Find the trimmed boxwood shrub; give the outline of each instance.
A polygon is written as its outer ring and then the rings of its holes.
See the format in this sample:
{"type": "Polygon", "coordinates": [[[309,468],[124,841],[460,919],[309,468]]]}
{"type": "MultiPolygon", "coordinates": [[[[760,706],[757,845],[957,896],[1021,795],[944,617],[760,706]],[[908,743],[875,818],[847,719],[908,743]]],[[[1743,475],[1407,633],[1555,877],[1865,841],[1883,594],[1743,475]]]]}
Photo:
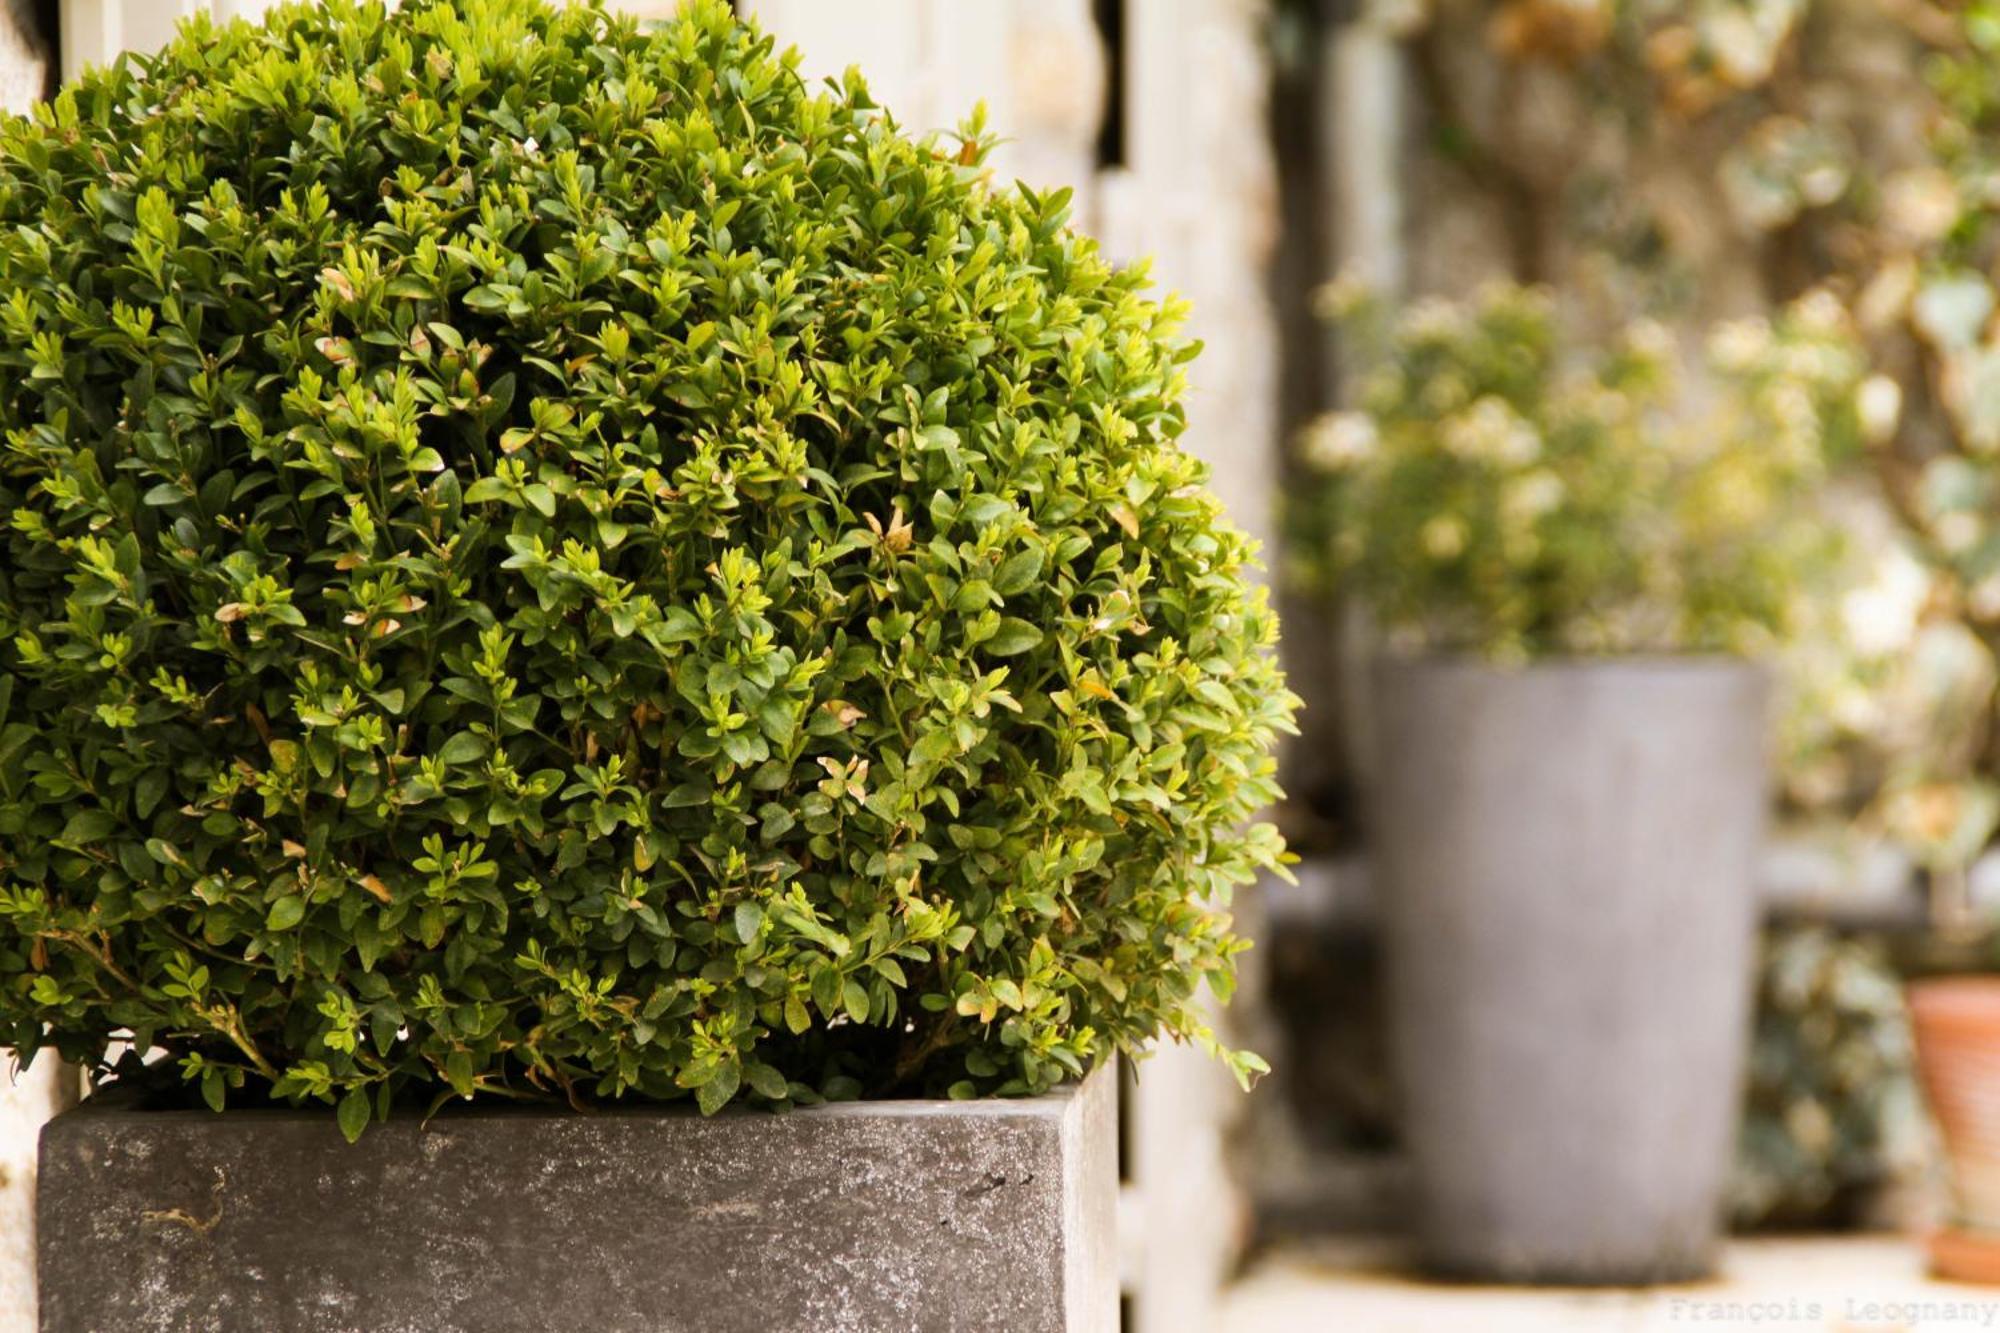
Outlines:
{"type": "Polygon", "coordinates": [[[816,93],[759,33],[707,2],[656,32],[597,9],[524,0],[285,7],[263,27],[194,20],[162,55],[97,71],[0,137],[0,1042],[99,1065],[118,1038],[219,1107],[233,1094],[334,1102],[350,1136],[409,1097],[479,1094],[796,1102],[857,1095],[1036,1092],[1161,1033],[1211,1044],[1194,998],[1230,978],[1229,890],[1282,857],[1275,832],[1248,819],[1275,796],[1269,747],[1293,708],[1270,655],[1274,621],[1181,433],[1181,313],[1066,227],[1066,196],[989,185],[980,126],[922,141],[903,136],[855,76],[816,93]]]}

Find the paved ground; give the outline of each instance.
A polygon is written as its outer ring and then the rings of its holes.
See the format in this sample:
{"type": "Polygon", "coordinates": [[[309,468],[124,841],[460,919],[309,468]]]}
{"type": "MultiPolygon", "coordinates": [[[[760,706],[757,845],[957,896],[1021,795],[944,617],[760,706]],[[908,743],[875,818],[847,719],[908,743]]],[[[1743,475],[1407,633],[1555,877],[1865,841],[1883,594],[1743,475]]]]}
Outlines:
{"type": "Polygon", "coordinates": [[[1719,1281],[1646,1291],[1525,1290],[1421,1283],[1399,1273],[1395,1247],[1378,1242],[1338,1241],[1281,1250],[1255,1263],[1230,1296],[1221,1333],[1527,1333],[1774,1333],[1968,1333],[1972,1330],[2000,1330],[2000,1289],[1941,1284],[1924,1278],[1918,1246],[1903,1237],[1867,1237],[1750,1240],[1731,1245],[1719,1281]]]}

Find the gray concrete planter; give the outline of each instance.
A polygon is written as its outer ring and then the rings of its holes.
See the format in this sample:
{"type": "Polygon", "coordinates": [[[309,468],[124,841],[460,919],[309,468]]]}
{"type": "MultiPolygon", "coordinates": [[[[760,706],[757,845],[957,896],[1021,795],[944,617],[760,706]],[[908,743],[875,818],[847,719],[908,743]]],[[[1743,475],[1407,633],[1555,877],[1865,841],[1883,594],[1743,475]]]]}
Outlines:
{"type": "Polygon", "coordinates": [[[1755,924],[1754,874],[1767,815],[1766,679],[1752,666],[1720,659],[1616,659],[1546,664],[1512,672],[1455,660],[1383,661],[1375,675],[1381,739],[1375,832],[1383,879],[1394,1051],[1415,1182],[1420,1254],[1429,1268],[1457,1275],[1581,1283],[1647,1282],[1698,1277],[1712,1262],[1736,1120],[1749,1020],[1755,924]]]}
{"type": "Polygon", "coordinates": [[[1117,1327],[1115,1084],[1102,1071],[1080,1087],[1025,1101],[857,1103],[788,1113],[728,1112],[709,1120],[672,1110],[616,1109],[589,1116],[514,1108],[443,1113],[421,1129],[414,1116],[375,1128],[350,1148],[328,1114],[135,1110],[88,1103],[50,1123],[42,1135],[38,1249],[43,1333],[538,1333],[571,1328],[599,1333],[776,1333],[781,1330],[1065,1330],[1110,1333],[1117,1327]]]}

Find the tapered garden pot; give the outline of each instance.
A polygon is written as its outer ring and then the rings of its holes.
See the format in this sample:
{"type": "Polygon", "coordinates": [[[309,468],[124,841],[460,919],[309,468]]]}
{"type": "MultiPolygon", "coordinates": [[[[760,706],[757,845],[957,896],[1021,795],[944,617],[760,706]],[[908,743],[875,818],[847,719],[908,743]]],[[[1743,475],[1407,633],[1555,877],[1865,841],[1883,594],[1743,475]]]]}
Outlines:
{"type": "Polygon", "coordinates": [[[1723,658],[1562,661],[1513,671],[1448,658],[1383,661],[1376,676],[1381,749],[1375,817],[1389,957],[1393,1032],[1422,1263],[1439,1273],[1523,1281],[1633,1283],[1695,1278],[1711,1268],[1733,1135],[1749,1019],[1756,910],[1754,874],[1767,815],[1766,678],[1754,666],[1723,658]]]}
{"type": "Polygon", "coordinates": [[[928,1329],[1113,1333],[1117,1326],[1115,1081],[1107,1071],[1033,1099],[860,1102],[782,1113],[734,1109],[706,1119],[684,1110],[621,1108],[583,1116],[564,1109],[474,1108],[391,1120],[349,1147],[328,1116],[295,1111],[146,1110],[115,1099],[88,1102],[51,1122],[42,1135],[38,1235],[43,1333],[538,1333],[570,1328],[620,1333],[866,1333],[928,1329]]]}
{"type": "Polygon", "coordinates": [[[1928,1239],[1932,1273],[1951,1280],[2000,1283],[2000,976],[1937,977],[1913,983],[1907,994],[1920,1079],[1949,1160],[1951,1203],[1949,1220],[1928,1239]]]}

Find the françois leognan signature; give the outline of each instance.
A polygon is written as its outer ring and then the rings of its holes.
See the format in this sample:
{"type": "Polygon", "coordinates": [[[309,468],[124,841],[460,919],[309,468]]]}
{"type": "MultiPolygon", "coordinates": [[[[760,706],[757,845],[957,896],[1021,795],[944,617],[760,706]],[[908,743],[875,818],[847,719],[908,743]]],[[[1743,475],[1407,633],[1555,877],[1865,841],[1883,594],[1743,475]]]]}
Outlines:
{"type": "Polygon", "coordinates": [[[1783,1298],[1757,1299],[1712,1299],[1671,1297],[1667,1312],[1670,1323],[1709,1324],[1736,1329],[1749,1327],[1792,1328],[1863,1327],[1903,1330],[2000,1329],[2000,1300],[1937,1297],[1881,1298],[1851,1296],[1833,1299],[1783,1298]]]}

